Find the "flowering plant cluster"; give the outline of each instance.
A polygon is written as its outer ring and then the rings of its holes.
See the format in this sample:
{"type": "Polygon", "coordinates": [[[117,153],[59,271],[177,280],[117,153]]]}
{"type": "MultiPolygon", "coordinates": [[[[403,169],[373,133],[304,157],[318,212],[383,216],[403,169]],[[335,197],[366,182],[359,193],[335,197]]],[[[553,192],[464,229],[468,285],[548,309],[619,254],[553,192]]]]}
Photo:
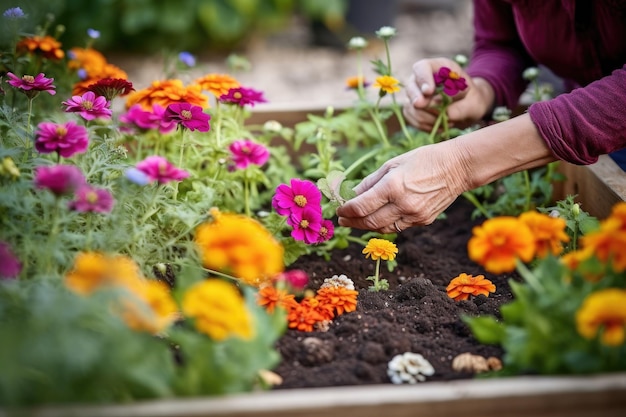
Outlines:
{"type": "Polygon", "coordinates": [[[626,203],[617,203],[608,217],[599,222],[582,211],[578,205],[567,199],[546,213],[534,211],[524,213],[517,217],[503,216],[490,219],[475,228],[473,236],[468,243],[469,256],[491,272],[499,274],[517,270],[524,281],[510,281],[515,300],[501,307],[502,319],[486,316],[466,318],[474,334],[481,342],[501,345],[505,351],[502,372],[547,374],[608,372],[626,369],[626,263],[624,248],[626,243],[626,203]]]}

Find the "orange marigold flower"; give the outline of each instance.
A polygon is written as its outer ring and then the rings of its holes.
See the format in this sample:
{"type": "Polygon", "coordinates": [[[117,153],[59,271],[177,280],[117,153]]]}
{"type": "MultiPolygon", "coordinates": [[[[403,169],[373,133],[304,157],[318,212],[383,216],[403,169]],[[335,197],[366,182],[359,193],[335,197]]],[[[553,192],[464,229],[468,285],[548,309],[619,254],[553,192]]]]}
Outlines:
{"type": "Polygon", "coordinates": [[[613,268],[617,273],[626,270],[626,240],[626,203],[619,203],[614,206],[611,215],[600,223],[600,230],[588,233],[580,239],[581,245],[586,249],[590,249],[601,262],[611,262],[613,268]]]}
{"type": "Polygon", "coordinates": [[[380,259],[385,260],[394,260],[398,251],[397,247],[394,243],[384,239],[372,238],[368,242],[362,253],[366,255],[366,259],[367,258],[371,257],[372,260],[376,260],[380,259]]]}
{"type": "Polygon", "coordinates": [[[400,91],[399,82],[396,78],[391,76],[385,75],[377,77],[373,86],[374,87],[378,88],[387,93],[394,93],[400,91]]]}
{"type": "Polygon", "coordinates": [[[179,103],[187,103],[205,108],[208,107],[208,97],[202,94],[202,88],[198,85],[185,86],[181,80],[177,79],[169,79],[171,80],[155,81],[147,88],[133,92],[127,96],[126,103],[126,107],[129,108],[135,104],[141,105],[144,110],[152,111],[153,105],[157,104],[166,109],[170,104],[179,103]]]}
{"type": "Polygon", "coordinates": [[[294,294],[288,294],[287,290],[279,289],[271,285],[264,285],[259,290],[257,297],[257,303],[265,308],[268,313],[273,313],[276,307],[284,308],[287,311],[296,303],[294,294]]]}
{"type": "Polygon", "coordinates": [[[347,77],[346,82],[345,82],[348,89],[358,89],[359,84],[360,82],[363,87],[365,87],[369,86],[369,83],[365,80],[364,76],[353,76],[348,78],[347,77]]]}
{"type": "Polygon", "coordinates": [[[329,286],[329,287],[320,288],[317,292],[316,298],[320,301],[320,303],[332,306],[338,316],[346,312],[356,311],[358,291],[349,289],[342,287],[329,286]]]}
{"type": "Polygon", "coordinates": [[[586,339],[594,339],[600,332],[600,339],[603,344],[609,346],[618,346],[623,344],[626,336],[626,290],[614,288],[608,288],[590,294],[583,302],[576,314],[576,324],[578,333],[586,339]]]}
{"type": "Polygon", "coordinates": [[[491,293],[495,292],[496,288],[493,283],[482,275],[473,276],[463,273],[453,279],[446,288],[447,295],[456,301],[467,300],[470,295],[476,296],[481,295],[488,297],[490,292],[491,293]]]}
{"type": "Polygon", "coordinates": [[[470,259],[483,266],[488,271],[497,274],[514,271],[516,264],[516,259],[526,262],[532,261],[535,251],[535,239],[530,229],[517,218],[509,216],[503,216],[486,220],[482,225],[473,228],[473,234],[468,243],[468,252],[470,259]]]}
{"type": "Polygon", "coordinates": [[[284,269],[283,247],[261,223],[249,217],[237,214],[223,213],[213,209],[213,221],[203,223],[196,228],[195,242],[201,253],[202,263],[206,268],[215,270],[233,275],[250,285],[258,286],[269,281],[284,269]]]}
{"type": "Polygon", "coordinates": [[[77,293],[83,295],[88,295],[102,287],[115,285],[124,287],[135,290],[142,285],[144,279],[137,264],[130,258],[120,255],[108,255],[98,252],[81,252],[76,256],[74,264],[72,268],[65,276],[65,283],[68,288],[77,293]]]}
{"type": "Polygon", "coordinates": [[[96,50],[91,48],[72,48],[70,51],[71,60],[67,63],[69,68],[76,71],[81,70],[84,72],[84,78],[73,86],[72,95],[81,95],[88,91],[90,86],[100,80],[108,78],[125,80],[128,78],[127,73],[115,65],[108,63],[103,54],[96,50]]]}
{"type": "Polygon", "coordinates": [[[178,307],[172,296],[170,289],[165,283],[153,279],[151,280],[146,280],[143,285],[133,292],[134,298],[128,297],[123,301],[121,315],[129,327],[135,330],[149,332],[155,334],[163,331],[175,321],[179,315],[178,307]]]}
{"type": "Polygon", "coordinates": [[[225,74],[208,74],[204,76],[195,80],[195,83],[199,85],[204,91],[208,91],[218,98],[228,93],[231,88],[237,88],[241,86],[239,82],[234,78],[229,75],[225,74]]]}
{"type": "Polygon", "coordinates": [[[566,232],[566,223],[565,219],[552,217],[548,215],[534,211],[522,213],[518,218],[529,227],[535,238],[536,256],[543,259],[549,253],[555,256],[559,255],[563,250],[562,242],[568,242],[570,239],[566,232]]]}
{"type": "Polygon", "coordinates": [[[61,47],[61,43],[54,38],[49,36],[33,36],[20,40],[16,46],[17,51],[41,55],[47,59],[60,60],[64,58],[65,54],[61,47]]]}
{"type": "Polygon", "coordinates": [[[288,312],[288,328],[299,330],[299,331],[310,332],[314,330],[314,325],[325,320],[325,317],[317,310],[317,306],[312,306],[311,303],[306,302],[302,302],[294,305],[288,312]]]}

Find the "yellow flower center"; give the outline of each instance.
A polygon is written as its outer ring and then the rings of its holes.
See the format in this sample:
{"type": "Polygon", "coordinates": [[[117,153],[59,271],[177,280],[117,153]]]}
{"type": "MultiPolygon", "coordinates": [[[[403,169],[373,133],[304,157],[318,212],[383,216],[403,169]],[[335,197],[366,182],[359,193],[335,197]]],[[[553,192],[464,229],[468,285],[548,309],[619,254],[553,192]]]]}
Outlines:
{"type": "Polygon", "coordinates": [[[327,228],[322,226],[321,228],[320,226],[319,235],[322,237],[326,237],[328,233],[328,229],[327,228]]]}
{"type": "Polygon", "coordinates": [[[309,221],[305,219],[303,219],[302,221],[301,219],[300,226],[303,230],[304,229],[308,228],[309,224],[309,221]]]}
{"type": "Polygon", "coordinates": [[[83,101],[81,104],[82,108],[84,108],[86,110],[92,110],[93,108],[93,102],[89,101],[83,101]]]}
{"type": "Polygon", "coordinates": [[[98,194],[93,191],[89,191],[86,196],[86,200],[91,204],[95,204],[98,200],[98,194]]]}
{"type": "Polygon", "coordinates": [[[306,206],[307,202],[307,200],[305,196],[301,195],[296,195],[293,200],[299,207],[303,207],[306,206]]]}
{"type": "Polygon", "coordinates": [[[236,99],[240,99],[242,98],[242,94],[239,92],[235,92],[233,95],[234,98],[236,99]]]}
{"type": "Polygon", "coordinates": [[[59,136],[65,136],[67,133],[67,129],[65,127],[61,126],[57,126],[56,130],[56,134],[59,136]]]}
{"type": "Polygon", "coordinates": [[[182,118],[186,120],[190,120],[192,118],[192,114],[191,111],[187,110],[182,110],[181,113],[182,118]]]}
{"type": "Polygon", "coordinates": [[[24,75],[22,78],[23,81],[29,83],[33,83],[35,80],[33,76],[29,75],[24,75]]]}
{"type": "Polygon", "coordinates": [[[460,77],[460,75],[456,72],[451,70],[448,77],[453,80],[458,80],[460,77]]]}

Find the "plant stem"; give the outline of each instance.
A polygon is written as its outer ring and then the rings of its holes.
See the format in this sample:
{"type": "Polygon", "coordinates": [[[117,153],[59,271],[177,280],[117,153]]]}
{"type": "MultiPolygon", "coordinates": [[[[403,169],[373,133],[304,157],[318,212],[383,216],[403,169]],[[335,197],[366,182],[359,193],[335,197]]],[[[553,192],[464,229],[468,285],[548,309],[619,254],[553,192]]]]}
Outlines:
{"type": "Polygon", "coordinates": [[[469,191],[467,191],[462,193],[462,195],[474,205],[481,213],[486,218],[490,218],[492,217],[490,213],[486,211],[486,210],[473,193],[469,191]]]}
{"type": "Polygon", "coordinates": [[[442,121],[443,116],[443,112],[440,112],[437,118],[428,138],[428,143],[431,144],[435,143],[435,136],[437,132],[442,121]]]}
{"type": "Polygon", "coordinates": [[[239,281],[237,278],[237,277],[227,274],[214,270],[206,268],[203,268],[203,270],[212,274],[229,279],[234,281],[239,282],[239,281]]]}
{"type": "Polygon", "coordinates": [[[378,148],[374,148],[367,153],[362,156],[351,164],[344,172],[345,177],[348,178],[351,173],[363,163],[380,152],[378,148]]]}
{"type": "Polygon", "coordinates": [[[530,210],[531,202],[531,190],[530,179],[529,175],[528,170],[524,170],[523,173],[525,184],[526,191],[525,200],[525,211],[529,211],[530,210]]]}
{"type": "Polygon", "coordinates": [[[533,290],[538,293],[542,293],[544,291],[541,283],[533,273],[525,264],[518,259],[516,262],[516,267],[518,272],[524,279],[533,290]]]}
{"type": "Polygon", "coordinates": [[[247,173],[248,172],[244,172],[244,181],[243,185],[244,189],[244,208],[246,216],[251,217],[250,202],[250,182],[247,173]]]}

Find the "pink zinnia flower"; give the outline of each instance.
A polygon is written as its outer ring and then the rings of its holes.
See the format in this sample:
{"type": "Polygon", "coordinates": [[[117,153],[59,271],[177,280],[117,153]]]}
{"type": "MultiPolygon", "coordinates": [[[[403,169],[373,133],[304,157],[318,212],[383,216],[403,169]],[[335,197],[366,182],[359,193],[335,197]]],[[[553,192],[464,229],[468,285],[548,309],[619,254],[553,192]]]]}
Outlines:
{"type": "MultiPolygon", "coordinates": [[[[143,130],[158,129],[160,133],[165,134],[170,132],[175,129],[177,125],[175,121],[166,121],[164,118],[165,108],[157,104],[153,104],[151,112],[144,110],[141,105],[135,104],[130,107],[126,113],[120,116],[120,122],[131,126],[135,126],[143,130]]],[[[122,131],[131,131],[133,130],[123,126],[122,131]]]]}
{"type": "Polygon", "coordinates": [[[109,108],[110,104],[104,96],[96,96],[94,92],[88,91],[81,96],[75,95],[70,99],[61,103],[66,106],[65,112],[75,112],[88,121],[97,118],[110,119],[113,111],[109,108]]]}
{"type": "Polygon", "coordinates": [[[164,184],[171,181],[179,181],[189,177],[189,173],[187,171],[177,168],[169,162],[166,158],[159,156],[149,156],[137,164],[136,168],[146,174],[151,181],[156,181],[161,184],[164,184]]]}
{"type": "Polygon", "coordinates": [[[109,213],[113,208],[115,201],[110,192],[106,189],[93,187],[89,185],[84,185],[77,190],[75,197],[75,199],[69,202],[69,209],[81,212],[86,212],[109,213]]]}
{"type": "Polygon", "coordinates": [[[285,216],[289,216],[295,212],[297,213],[302,211],[307,207],[316,207],[321,213],[321,200],[322,196],[320,191],[313,182],[306,180],[293,179],[290,181],[291,187],[283,183],[276,188],[276,192],[272,200],[272,205],[278,214],[285,216]]]}
{"type": "Polygon", "coordinates": [[[49,122],[43,122],[38,125],[38,129],[36,133],[35,148],[42,153],[46,153],[57,152],[60,156],[68,158],[77,153],[82,153],[86,151],[88,147],[88,135],[86,127],[77,125],[74,121],[70,121],[64,124],[57,124],[49,122]]]}
{"type": "Polygon", "coordinates": [[[308,274],[302,270],[296,269],[285,271],[277,276],[277,280],[286,282],[289,286],[296,290],[300,291],[306,288],[309,281],[308,274]]]}
{"type": "Polygon", "coordinates": [[[437,86],[442,86],[443,92],[449,96],[453,96],[466,89],[467,85],[465,78],[462,77],[456,72],[447,67],[441,67],[438,72],[434,73],[434,80],[437,86]]]}
{"type": "Polygon", "coordinates": [[[291,234],[292,238],[299,241],[303,241],[307,244],[317,243],[322,220],[321,210],[310,207],[305,207],[301,212],[294,212],[290,215],[288,223],[293,227],[291,234]]]}
{"type": "Polygon", "coordinates": [[[35,174],[34,183],[37,188],[42,189],[47,189],[57,196],[71,194],[77,189],[86,183],[83,173],[78,167],[71,165],[56,165],[54,166],[42,166],[35,168],[35,174]]]}
{"type": "Polygon", "coordinates": [[[19,89],[30,98],[34,97],[42,91],[47,92],[52,95],[56,95],[55,87],[53,84],[54,78],[46,78],[43,73],[41,73],[34,77],[30,75],[25,75],[21,78],[18,77],[11,72],[7,72],[7,75],[10,79],[6,81],[14,87],[19,89]]]}
{"type": "Polygon", "coordinates": [[[218,98],[220,102],[236,104],[241,107],[248,105],[253,106],[257,103],[261,103],[266,102],[262,92],[249,88],[241,87],[237,87],[229,89],[228,93],[223,95],[218,98]]]}
{"type": "Polygon", "coordinates": [[[261,144],[256,143],[250,140],[239,140],[229,144],[229,149],[232,155],[232,159],[237,169],[244,169],[251,164],[255,164],[261,166],[266,163],[270,155],[269,150],[261,144]]]}
{"type": "Polygon", "coordinates": [[[165,111],[164,120],[169,121],[173,121],[184,127],[193,131],[197,130],[201,132],[208,132],[210,128],[209,121],[211,116],[204,112],[202,107],[190,104],[191,103],[175,103],[168,106],[165,111]]]}
{"type": "Polygon", "coordinates": [[[322,243],[327,241],[331,239],[334,235],[334,224],[329,220],[323,220],[320,227],[317,240],[316,243],[322,243]]]}
{"type": "Polygon", "coordinates": [[[16,257],[11,248],[6,242],[0,241],[0,279],[9,279],[16,278],[20,273],[22,269],[22,265],[18,258],[16,257]]]}

